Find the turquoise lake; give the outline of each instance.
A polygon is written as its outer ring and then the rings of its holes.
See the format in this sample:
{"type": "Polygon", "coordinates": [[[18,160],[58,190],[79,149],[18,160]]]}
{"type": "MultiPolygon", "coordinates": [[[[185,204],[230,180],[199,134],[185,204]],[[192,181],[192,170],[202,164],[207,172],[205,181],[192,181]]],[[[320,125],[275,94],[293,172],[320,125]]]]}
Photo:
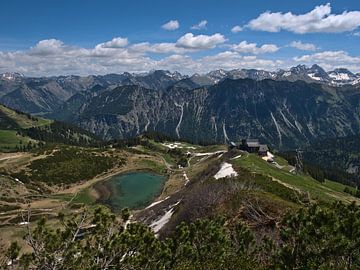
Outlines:
{"type": "Polygon", "coordinates": [[[131,173],[122,174],[111,177],[110,179],[95,186],[100,194],[100,197],[99,201],[107,205],[116,211],[126,207],[133,209],[144,207],[151,203],[161,192],[164,182],[166,181],[166,177],[147,172],[133,172],[131,173]]]}

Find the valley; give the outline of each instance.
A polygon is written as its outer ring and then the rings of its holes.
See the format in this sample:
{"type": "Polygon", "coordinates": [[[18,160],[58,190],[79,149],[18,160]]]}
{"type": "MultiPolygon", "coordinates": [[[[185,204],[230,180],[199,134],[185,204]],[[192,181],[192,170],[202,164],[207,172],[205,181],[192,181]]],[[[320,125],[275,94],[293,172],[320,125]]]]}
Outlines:
{"type": "MultiPolygon", "coordinates": [[[[152,131],[130,138],[105,141],[86,130],[69,124],[28,115],[3,106],[0,111],[2,131],[14,133],[16,140],[3,136],[0,145],[3,150],[0,155],[0,247],[11,249],[15,242],[19,250],[18,257],[24,258],[38,248],[29,242],[33,233],[48,232],[50,237],[57,237],[58,232],[75,225],[76,229],[70,242],[82,245],[83,241],[73,241],[78,237],[93,237],[87,231],[102,227],[108,214],[114,224],[109,226],[110,232],[121,228],[120,235],[134,233],[134,237],[145,237],[144,243],[153,237],[162,245],[180,237],[172,238],[182,226],[201,226],[202,222],[215,222],[212,226],[224,226],[232,233],[234,224],[243,224],[238,228],[246,228],[245,233],[251,234],[260,246],[265,244],[268,236],[279,246],[281,236],[282,223],[290,216],[317,205],[323,208],[341,203],[345,208],[358,207],[360,202],[354,182],[339,183],[326,178],[321,180],[309,170],[300,170],[293,163],[292,153],[278,153],[276,149],[264,153],[240,150],[240,143],[196,143],[179,138],[185,118],[174,125],[176,138],[152,131]],[[26,136],[30,142],[26,148],[22,147],[25,141],[17,136],[26,136]],[[131,231],[133,227],[141,226],[145,232],[131,231]],[[7,147],[11,141],[13,147],[7,147]]],[[[227,134],[225,124],[222,128],[225,137],[232,136],[227,134]]],[[[211,229],[198,228],[194,233],[211,229]]],[[[269,264],[269,259],[260,263],[269,264]]]]}
{"type": "MultiPolygon", "coordinates": [[[[161,231],[165,234],[182,221],[191,221],[218,213],[227,213],[231,216],[233,204],[241,204],[250,199],[266,205],[269,211],[276,211],[280,216],[290,209],[296,209],[301,205],[317,202],[330,203],[338,200],[348,203],[353,201],[360,203],[359,199],[344,192],[345,186],[331,181],[319,182],[307,175],[295,174],[284,159],[276,157],[277,165],[282,163],[281,168],[265,161],[256,155],[236,150],[228,151],[225,145],[202,146],[179,142],[157,142],[143,137],[141,144],[131,147],[102,149],[71,146],[56,146],[45,151],[24,153],[4,154],[0,157],[1,185],[1,209],[0,230],[6,241],[16,240],[25,246],[19,234],[26,226],[27,222],[34,227],[38,218],[45,216],[53,224],[57,224],[59,211],[69,215],[88,209],[95,209],[98,204],[104,203],[108,206],[110,193],[118,194],[115,199],[121,200],[123,192],[140,192],[147,204],[122,204],[117,208],[110,207],[116,212],[127,206],[133,209],[133,221],[140,221],[152,227],[172,208],[170,219],[157,226],[156,232],[161,231]],[[115,190],[110,181],[116,176],[135,172],[144,173],[149,172],[161,175],[166,179],[150,196],[145,194],[144,186],[133,186],[129,191],[115,190]],[[106,167],[99,166],[98,159],[93,160],[102,171],[94,171],[91,175],[81,169],[89,169],[93,165],[88,161],[88,155],[101,156],[103,161],[104,157],[111,157],[112,162],[106,167]],[[231,164],[238,175],[227,179],[226,172],[220,180],[214,178],[224,162],[231,164]],[[185,155],[187,160],[185,168],[178,164],[172,153],[176,149],[176,155],[185,155]],[[70,150],[82,154],[75,160],[69,159],[70,150]],[[58,170],[61,176],[56,182],[49,182],[47,178],[56,179],[58,170]],[[69,166],[69,162],[79,163],[78,167],[69,166]],[[31,219],[27,220],[26,213],[31,210],[31,219]],[[105,183],[109,186],[105,189],[100,187],[105,183]],[[42,166],[47,174],[40,173],[42,166]],[[68,165],[62,166],[62,162],[68,165]]],[[[140,178],[129,180],[128,185],[135,185],[130,181],[148,181],[140,178]]],[[[245,218],[250,224],[258,221],[245,218]]],[[[129,199],[137,195],[129,193],[129,199]]]]}

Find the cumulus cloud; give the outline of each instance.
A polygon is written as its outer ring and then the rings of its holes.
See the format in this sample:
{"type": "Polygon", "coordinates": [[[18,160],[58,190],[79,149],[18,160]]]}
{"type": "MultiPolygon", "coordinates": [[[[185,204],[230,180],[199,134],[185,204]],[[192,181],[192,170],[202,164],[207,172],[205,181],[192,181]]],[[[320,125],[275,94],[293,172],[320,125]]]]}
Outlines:
{"type": "MultiPolygon", "coordinates": [[[[235,51],[227,51],[207,56],[194,58],[187,54],[194,53],[201,49],[213,48],[218,44],[225,42],[225,38],[221,34],[216,34],[211,36],[201,36],[185,35],[176,43],[154,43],[144,42],[121,47],[120,48],[118,43],[116,48],[110,43],[104,46],[107,42],[101,43],[92,48],[85,48],[68,45],[59,40],[54,39],[44,40],[39,42],[34,46],[26,50],[7,52],[0,52],[0,73],[8,71],[17,72],[21,72],[28,76],[45,76],[73,74],[78,75],[132,72],[143,72],[154,69],[163,69],[176,70],[187,74],[208,72],[213,69],[253,68],[272,69],[279,68],[282,62],[258,58],[255,56],[243,56],[235,51]],[[170,54],[160,59],[151,56],[152,53],[165,53],[170,54]]],[[[125,45],[124,41],[119,45],[125,45]]]]}
{"type": "Polygon", "coordinates": [[[300,50],[309,51],[313,51],[317,50],[317,48],[314,44],[310,43],[304,43],[300,41],[295,41],[291,42],[289,46],[300,50]]]}
{"type": "Polygon", "coordinates": [[[200,35],[186,34],[176,42],[162,43],[154,43],[144,42],[126,45],[125,40],[115,39],[101,43],[91,48],[86,48],[70,45],[56,39],[43,40],[26,50],[0,52],[0,72],[21,72],[28,76],[41,76],[64,75],[70,74],[81,75],[132,72],[143,72],[154,69],[163,69],[176,70],[190,75],[195,72],[202,73],[215,69],[253,68],[271,70],[288,67],[300,63],[318,63],[326,69],[332,69],[336,67],[345,67],[359,73],[360,57],[352,56],[344,51],[328,51],[309,54],[283,61],[261,58],[259,53],[274,52],[279,48],[273,44],[264,44],[260,46],[255,43],[244,42],[233,45],[225,45],[221,48],[226,51],[213,53],[212,49],[225,42],[225,37],[219,34],[209,35],[200,35]],[[196,53],[200,50],[209,50],[204,57],[196,53]],[[153,57],[153,53],[165,55],[153,57]]]}
{"type": "Polygon", "coordinates": [[[207,20],[203,20],[201,21],[197,24],[192,26],[191,29],[195,30],[199,30],[206,29],[207,23],[208,23],[207,20]]]}
{"type": "Polygon", "coordinates": [[[360,57],[356,56],[351,56],[346,52],[341,50],[339,51],[325,51],[312,54],[305,55],[293,58],[294,61],[304,63],[314,64],[318,64],[328,70],[336,68],[345,67],[355,72],[359,72],[360,71],[359,67],[360,63],[360,57]]]}
{"type": "Polygon", "coordinates": [[[241,53],[256,54],[273,53],[279,50],[280,49],[277,45],[273,44],[263,44],[262,46],[258,47],[256,43],[248,43],[247,41],[243,41],[238,44],[236,44],[230,45],[230,48],[235,51],[241,53]]]}
{"type": "Polygon", "coordinates": [[[114,49],[118,48],[122,48],[127,46],[128,44],[128,40],[127,38],[118,37],[114,38],[110,41],[97,45],[103,48],[114,48],[114,49]]]}
{"type": "Polygon", "coordinates": [[[249,68],[260,69],[273,70],[284,64],[282,61],[274,60],[276,61],[270,60],[257,58],[256,56],[243,56],[236,52],[230,51],[225,51],[212,55],[203,57],[195,60],[189,56],[183,55],[172,55],[161,60],[156,63],[157,67],[162,69],[177,70],[187,74],[200,73],[205,73],[217,69],[223,69],[227,70],[236,69],[249,68]]]}
{"type": "Polygon", "coordinates": [[[38,42],[35,46],[31,48],[31,53],[33,54],[44,55],[48,55],[55,54],[65,49],[65,46],[63,42],[59,40],[55,39],[48,39],[46,40],[42,40],[38,42]]]}
{"type": "Polygon", "coordinates": [[[235,26],[231,29],[232,34],[233,33],[237,33],[243,31],[243,27],[242,27],[238,25],[237,25],[235,26]]]}
{"type": "Polygon", "coordinates": [[[275,60],[276,61],[271,60],[258,58],[255,56],[242,56],[236,52],[230,51],[225,51],[212,56],[208,56],[204,57],[199,61],[202,66],[203,70],[207,70],[208,71],[216,69],[237,69],[248,68],[261,69],[272,70],[277,68],[283,65],[283,61],[275,60]]]}
{"type": "Polygon", "coordinates": [[[360,25],[360,11],[346,11],[340,14],[331,14],[331,5],[329,4],[317,6],[311,11],[307,13],[298,15],[291,12],[284,13],[278,12],[272,12],[268,11],[262,14],[257,18],[250,21],[247,26],[248,27],[254,30],[258,30],[272,32],[278,32],[282,30],[286,30],[292,32],[301,34],[308,33],[318,33],[322,32],[331,33],[336,33],[356,30],[360,25]]]}
{"type": "Polygon", "coordinates": [[[176,46],[182,48],[198,50],[215,48],[218,44],[222,44],[226,41],[225,37],[221,34],[217,33],[212,35],[198,35],[196,36],[191,33],[188,33],[178,39],[176,43],[176,46]]]}
{"type": "Polygon", "coordinates": [[[178,21],[176,20],[170,20],[170,21],[162,25],[162,28],[166,30],[171,31],[178,29],[180,26],[178,21]]]}
{"type": "Polygon", "coordinates": [[[148,42],[142,42],[133,45],[129,47],[129,51],[132,52],[145,53],[152,52],[150,53],[166,54],[170,53],[181,54],[191,51],[191,50],[179,47],[176,46],[176,43],[156,43],[152,44],[148,42]]]}
{"type": "Polygon", "coordinates": [[[227,40],[223,36],[219,34],[215,34],[210,36],[206,35],[201,35],[195,36],[191,33],[188,33],[178,39],[176,43],[154,43],[152,44],[148,42],[144,42],[135,44],[129,47],[129,51],[144,53],[150,52],[153,53],[165,54],[170,53],[181,54],[194,52],[202,50],[207,50],[215,48],[219,44],[223,43],[227,40]]]}

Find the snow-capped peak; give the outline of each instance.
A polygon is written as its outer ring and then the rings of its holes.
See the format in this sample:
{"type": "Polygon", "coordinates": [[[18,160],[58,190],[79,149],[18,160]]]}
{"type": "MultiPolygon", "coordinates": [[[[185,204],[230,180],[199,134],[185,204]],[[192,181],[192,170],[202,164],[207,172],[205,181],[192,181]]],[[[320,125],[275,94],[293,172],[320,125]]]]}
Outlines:
{"type": "Polygon", "coordinates": [[[23,78],[24,76],[24,75],[20,73],[15,73],[7,72],[2,74],[1,75],[1,79],[11,81],[15,80],[19,78],[23,78]]]}
{"type": "Polygon", "coordinates": [[[344,68],[338,68],[328,73],[329,75],[335,83],[352,83],[359,78],[357,76],[348,70],[344,68]]]}

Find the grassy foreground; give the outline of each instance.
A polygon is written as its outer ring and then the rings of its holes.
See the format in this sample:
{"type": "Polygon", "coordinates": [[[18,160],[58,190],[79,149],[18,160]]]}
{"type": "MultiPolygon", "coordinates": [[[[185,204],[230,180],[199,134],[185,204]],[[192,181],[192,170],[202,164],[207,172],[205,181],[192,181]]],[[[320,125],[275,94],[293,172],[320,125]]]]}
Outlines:
{"type": "Polygon", "coordinates": [[[254,172],[271,177],[275,181],[277,181],[289,187],[304,193],[308,193],[312,201],[321,201],[329,203],[340,200],[348,203],[353,201],[357,201],[359,200],[345,192],[344,193],[345,185],[335,182],[327,180],[323,183],[317,181],[308,175],[302,174],[297,174],[289,171],[289,166],[286,161],[276,156],[275,161],[280,160],[279,165],[283,168],[279,168],[263,160],[258,156],[254,154],[246,154],[238,159],[231,161],[234,165],[246,168],[253,172],[254,172]]]}

